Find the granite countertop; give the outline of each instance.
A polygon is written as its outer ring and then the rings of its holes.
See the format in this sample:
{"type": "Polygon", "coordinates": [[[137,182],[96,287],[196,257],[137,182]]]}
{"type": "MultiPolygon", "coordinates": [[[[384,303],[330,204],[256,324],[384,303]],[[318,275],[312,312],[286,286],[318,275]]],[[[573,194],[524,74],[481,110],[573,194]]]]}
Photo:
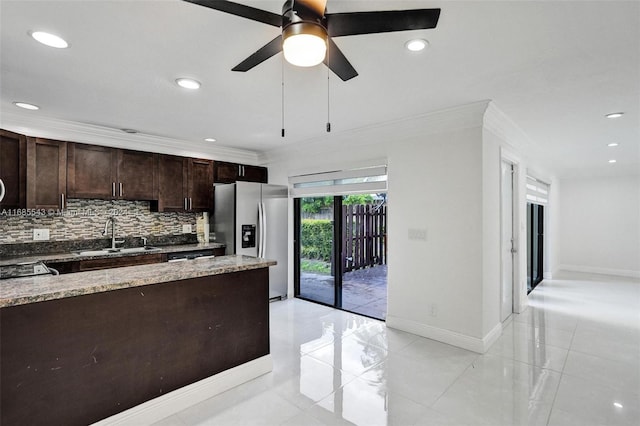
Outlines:
{"type": "Polygon", "coordinates": [[[59,253],[43,255],[27,256],[13,256],[0,259],[0,266],[10,265],[18,263],[22,263],[42,261],[46,263],[63,262],[94,259],[111,258],[162,253],[171,253],[198,250],[211,249],[225,247],[222,243],[204,243],[166,246],[153,246],[159,249],[145,252],[121,253],[121,252],[103,255],[82,256],[75,252],[59,253]]]}
{"type": "Polygon", "coordinates": [[[276,265],[275,261],[239,255],[229,255],[210,258],[197,259],[180,262],[151,264],[107,269],[54,276],[46,275],[8,279],[0,281],[0,308],[96,293],[173,281],[242,271],[263,268],[276,265]]]}

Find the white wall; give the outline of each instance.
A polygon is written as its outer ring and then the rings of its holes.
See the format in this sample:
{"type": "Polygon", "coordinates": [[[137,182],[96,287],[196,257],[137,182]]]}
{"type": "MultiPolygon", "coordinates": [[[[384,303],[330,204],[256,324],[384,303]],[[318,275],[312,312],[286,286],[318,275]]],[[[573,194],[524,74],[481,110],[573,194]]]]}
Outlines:
{"type": "MultiPolygon", "coordinates": [[[[334,134],[267,154],[263,162],[268,165],[272,183],[287,184],[289,176],[369,165],[388,163],[389,240],[387,325],[480,352],[484,351],[500,331],[499,312],[499,177],[500,143],[494,142],[486,151],[483,139],[483,119],[487,106],[486,101],[373,127],[334,134]],[[427,241],[409,240],[408,229],[426,229],[427,241]],[[496,166],[485,174],[484,168],[496,166]],[[492,160],[484,162],[485,155],[492,160]]],[[[290,227],[290,241],[294,233],[290,227]]]]}
{"type": "Polygon", "coordinates": [[[559,269],[640,277],[640,176],[634,176],[585,178],[561,179],[561,187],[559,237],[559,269]]]}

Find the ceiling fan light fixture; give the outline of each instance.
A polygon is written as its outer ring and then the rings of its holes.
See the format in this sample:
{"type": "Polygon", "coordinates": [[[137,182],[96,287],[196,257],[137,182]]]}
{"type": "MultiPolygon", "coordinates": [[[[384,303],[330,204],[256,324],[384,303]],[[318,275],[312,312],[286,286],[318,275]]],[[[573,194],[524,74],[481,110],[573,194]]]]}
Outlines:
{"type": "Polygon", "coordinates": [[[414,52],[418,52],[424,50],[427,46],[428,48],[429,43],[427,40],[423,39],[413,39],[406,42],[405,46],[409,51],[414,52]]]}
{"type": "Polygon", "coordinates": [[[286,27],[283,32],[283,50],[285,59],[293,65],[303,67],[311,67],[319,64],[323,62],[325,58],[327,49],[327,34],[325,29],[318,25],[306,22],[300,22],[286,27]]]}
{"type": "Polygon", "coordinates": [[[199,81],[189,78],[179,78],[175,80],[178,85],[183,88],[193,90],[199,89],[201,87],[201,83],[199,81]]]}
{"type": "Polygon", "coordinates": [[[69,43],[62,38],[56,35],[49,33],[41,31],[35,31],[30,33],[31,37],[37,41],[47,46],[55,48],[63,49],[69,47],[69,43]]]}

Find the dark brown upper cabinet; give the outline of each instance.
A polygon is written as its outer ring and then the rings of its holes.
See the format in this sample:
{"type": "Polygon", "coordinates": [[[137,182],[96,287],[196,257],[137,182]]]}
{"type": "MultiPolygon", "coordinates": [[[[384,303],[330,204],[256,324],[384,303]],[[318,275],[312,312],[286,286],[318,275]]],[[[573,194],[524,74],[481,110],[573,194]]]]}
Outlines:
{"type": "Polygon", "coordinates": [[[27,208],[34,209],[62,209],[66,208],[67,184],[67,142],[28,137],[27,142],[27,208]]]}
{"type": "Polygon", "coordinates": [[[0,181],[0,195],[4,195],[0,201],[0,209],[17,209],[26,207],[26,164],[27,160],[26,151],[26,136],[4,130],[0,130],[0,181]]]}
{"type": "Polygon", "coordinates": [[[214,167],[214,183],[233,183],[237,181],[243,181],[264,183],[268,183],[268,173],[267,168],[263,167],[233,163],[216,161],[214,167]]]}
{"type": "Polygon", "coordinates": [[[194,211],[213,211],[213,172],[214,162],[210,160],[206,160],[189,158],[188,161],[189,188],[189,210],[194,211]]]}
{"type": "Polygon", "coordinates": [[[68,143],[68,161],[67,184],[68,196],[72,198],[145,200],[153,200],[157,183],[155,161],[158,154],[137,151],[133,151],[85,144],[68,143]]]}
{"type": "Polygon", "coordinates": [[[108,147],[80,144],[74,143],[68,143],[68,152],[67,191],[70,198],[110,199],[115,198],[116,190],[116,166],[117,159],[115,150],[108,147]]]}
{"type": "Polygon", "coordinates": [[[207,160],[181,157],[161,154],[158,158],[158,188],[157,202],[152,203],[152,209],[159,211],[211,211],[213,207],[213,161],[207,160]]]}
{"type": "Polygon", "coordinates": [[[155,189],[158,185],[157,178],[157,170],[155,166],[157,154],[145,152],[117,149],[117,197],[121,199],[132,200],[153,200],[155,189]]]}
{"type": "Polygon", "coordinates": [[[188,173],[187,158],[176,156],[160,154],[158,157],[158,166],[157,166],[159,186],[158,185],[157,203],[152,203],[152,210],[164,212],[173,211],[184,211],[186,208],[186,195],[188,192],[188,173]]]}

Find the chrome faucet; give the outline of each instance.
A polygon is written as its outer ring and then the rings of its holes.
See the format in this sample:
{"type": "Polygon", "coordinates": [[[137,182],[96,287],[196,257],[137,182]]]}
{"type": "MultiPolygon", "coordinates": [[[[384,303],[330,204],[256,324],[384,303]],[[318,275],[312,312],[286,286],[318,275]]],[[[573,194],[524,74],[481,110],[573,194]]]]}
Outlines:
{"type": "Polygon", "coordinates": [[[116,249],[116,244],[123,243],[126,241],[122,240],[117,240],[116,237],[115,229],[115,225],[116,221],[114,216],[108,218],[105,224],[104,230],[102,231],[102,235],[107,235],[109,222],[111,224],[112,244],[111,249],[116,249]]]}

